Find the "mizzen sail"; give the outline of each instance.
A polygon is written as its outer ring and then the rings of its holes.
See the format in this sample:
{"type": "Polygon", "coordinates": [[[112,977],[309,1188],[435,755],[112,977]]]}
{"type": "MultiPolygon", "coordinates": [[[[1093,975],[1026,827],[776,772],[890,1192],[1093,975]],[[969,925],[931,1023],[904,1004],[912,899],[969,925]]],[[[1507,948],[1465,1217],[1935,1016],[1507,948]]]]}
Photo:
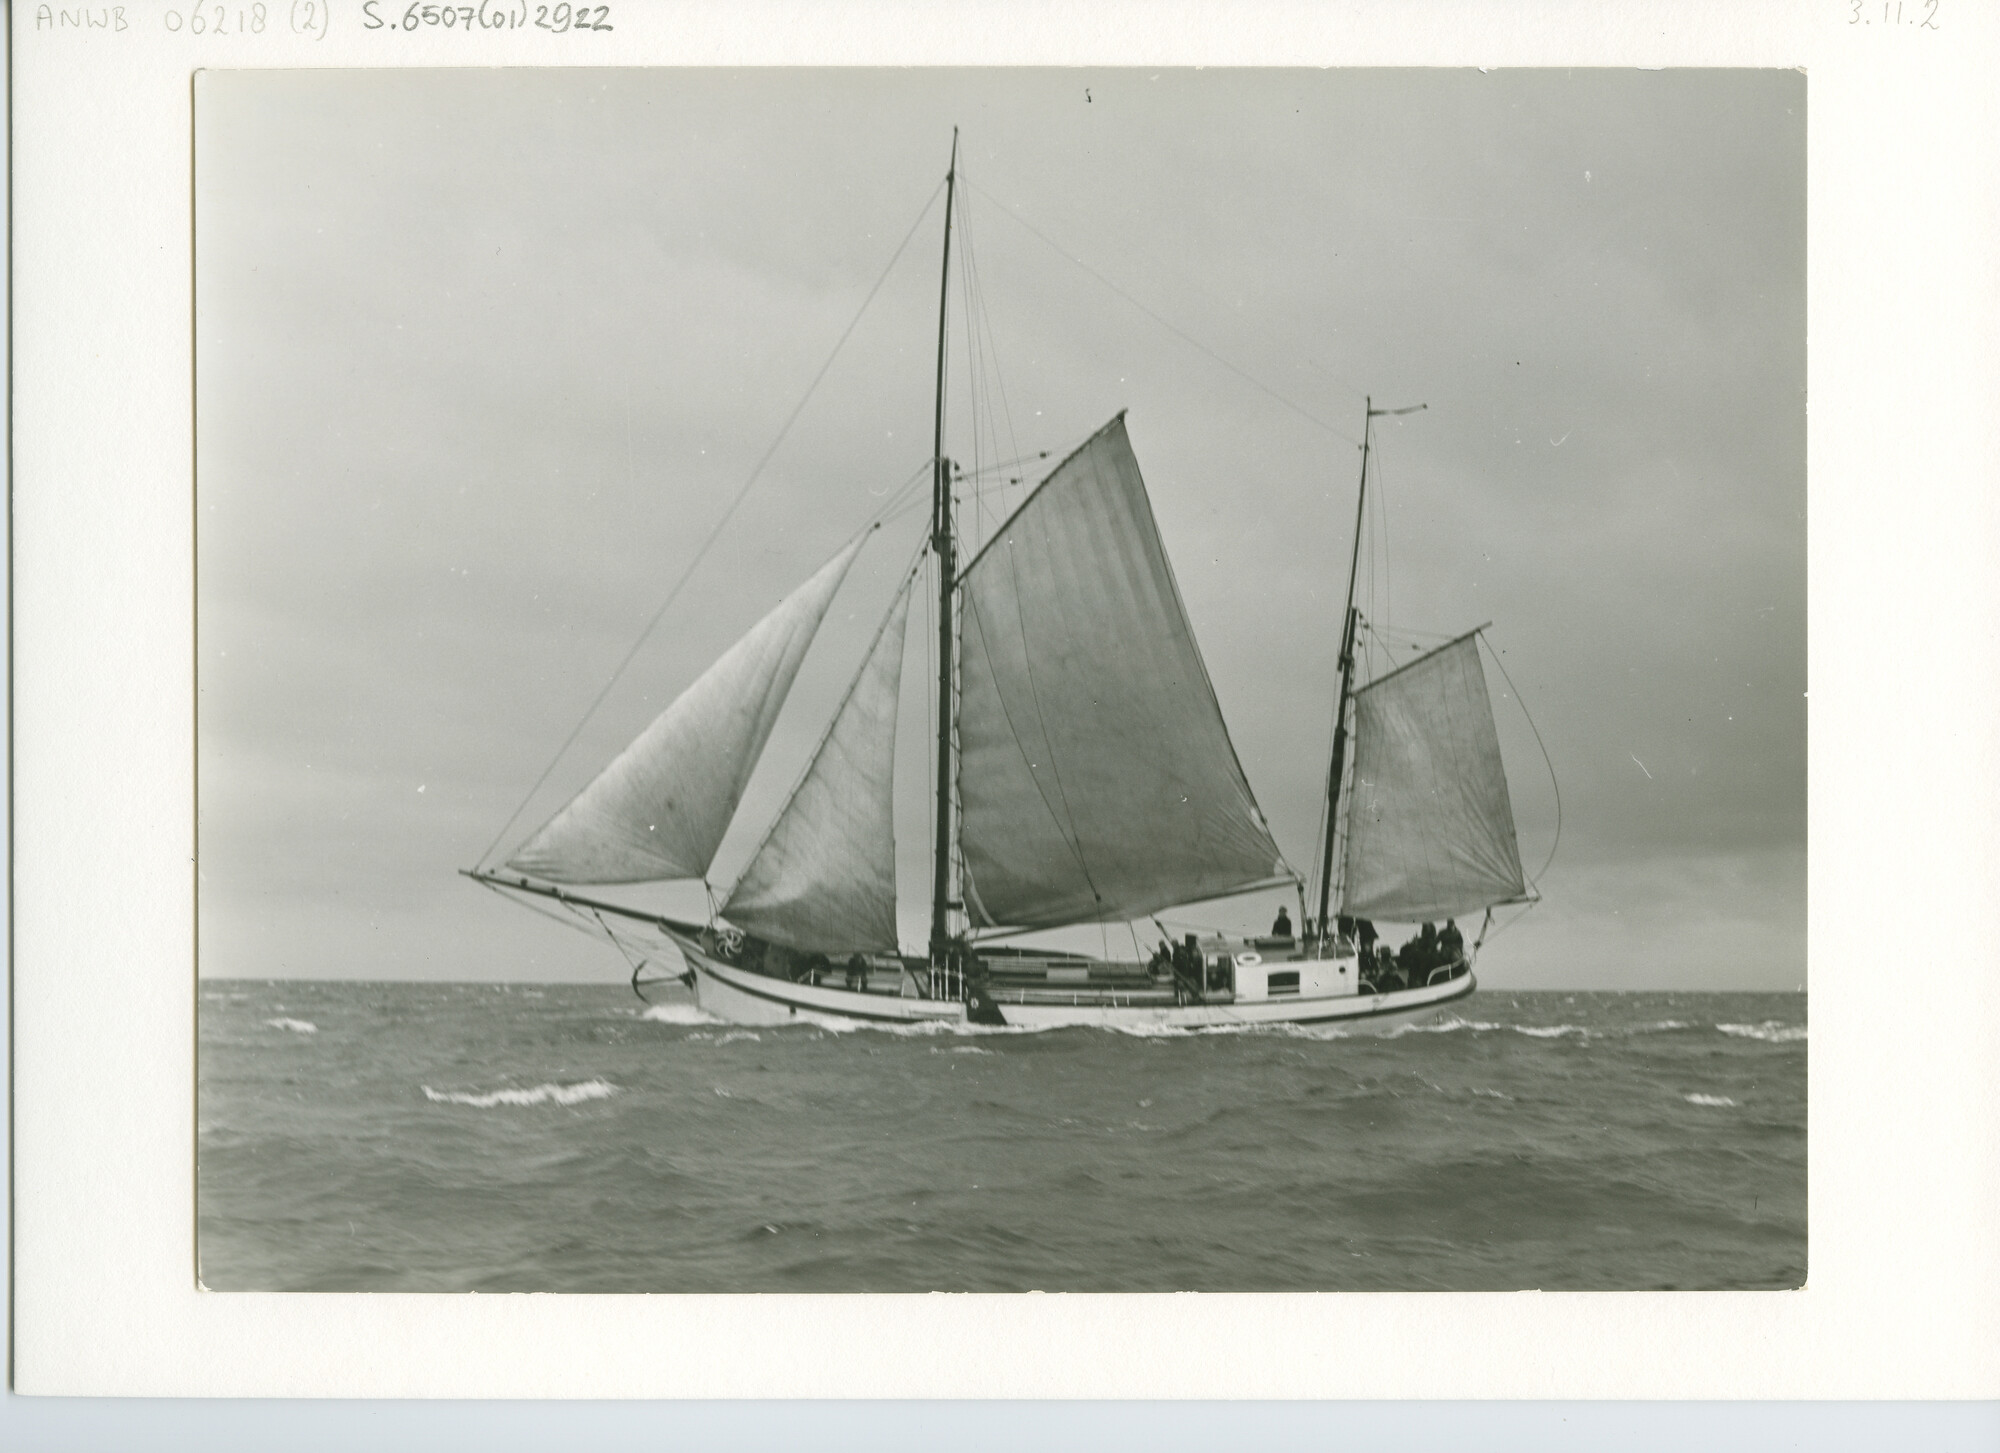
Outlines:
{"type": "Polygon", "coordinates": [[[1166,557],[1121,415],[1060,464],[963,572],[958,779],[966,908],[975,925],[1027,928],[1124,918],[1291,879],[1237,760],[1166,557]]]}
{"type": "Polygon", "coordinates": [[[813,636],[866,535],[855,539],[738,641],[638,736],[604,771],[521,847],[507,862],[515,870],[558,883],[614,883],[702,877],[706,874],[813,636]]]}
{"type": "Polygon", "coordinates": [[[1463,637],[1361,688],[1355,695],[1355,748],[1346,845],[1342,913],[1356,917],[1409,923],[1451,917],[1521,898],[1525,891],[1513,816],[1476,634],[1463,637]]]}
{"type": "Polygon", "coordinates": [[[897,595],[872,647],[807,770],[723,907],[723,914],[740,927],[787,947],[833,954],[897,949],[893,781],[899,690],[911,588],[908,581],[897,595]]]}

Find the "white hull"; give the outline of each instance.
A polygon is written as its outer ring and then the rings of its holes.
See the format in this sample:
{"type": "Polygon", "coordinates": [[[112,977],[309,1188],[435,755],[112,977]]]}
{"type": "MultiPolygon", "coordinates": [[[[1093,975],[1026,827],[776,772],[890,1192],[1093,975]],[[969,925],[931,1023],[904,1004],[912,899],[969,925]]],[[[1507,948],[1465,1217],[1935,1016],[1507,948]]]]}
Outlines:
{"type": "MultiPolygon", "coordinates": [[[[1292,996],[1254,1002],[1149,1006],[1010,1002],[1003,994],[995,997],[1009,1027],[1037,1029],[1084,1026],[1129,1029],[1344,1023],[1373,1030],[1427,1016],[1473,992],[1476,979],[1469,973],[1429,986],[1384,993],[1305,998],[1292,996]]],[[[691,942],[676,940],[693,975],[699,1007],[725,1022],[764,1026],[795,1022],[801,1017],[821,1016],[869,1023],[966,1025],[964,1003],[777,980],[710,957],[691,942]]]]}

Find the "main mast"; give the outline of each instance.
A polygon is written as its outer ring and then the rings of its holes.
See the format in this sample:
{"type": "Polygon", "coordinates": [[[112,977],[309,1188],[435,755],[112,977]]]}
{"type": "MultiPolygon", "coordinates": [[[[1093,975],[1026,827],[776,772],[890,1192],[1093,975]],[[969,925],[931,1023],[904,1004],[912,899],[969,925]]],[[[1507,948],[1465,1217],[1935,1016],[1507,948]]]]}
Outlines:
{"type": "Polygon", "coordinates": [[[943,453],[944,397],[946,369],[947,315],[951,230],[955,193],[955,169],[958,132],[955,126],[948,175],[940,298],[934,424],[932,547],[938,568],[939,608],[936,796],[933,897],[929,948],[932,967],[946,965],[950,947],[949,931],[952,767],[954,646],[953,598],[955,569],[955,551],[948,462],[943,453]]]}

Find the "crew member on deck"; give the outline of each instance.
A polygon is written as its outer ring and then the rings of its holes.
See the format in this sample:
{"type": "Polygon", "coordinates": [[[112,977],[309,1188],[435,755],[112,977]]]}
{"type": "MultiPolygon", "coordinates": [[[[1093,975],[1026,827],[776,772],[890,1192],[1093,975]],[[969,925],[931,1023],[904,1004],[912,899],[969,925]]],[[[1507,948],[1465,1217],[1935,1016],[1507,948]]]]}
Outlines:
{"type": "Polygon", "coordinates": [[[1439,937],[1439,948],[1442,962],[1448,965],[1456,963],[1462,955],[1463,947],[1462,933],[1456,927],[1455,920],[1449,919],[1439,937]]]}
{"type": "Polygon", "coordinates": [[[1293,937],[1293,926],[1289,916],[1287,907],[1281,904],[1271,930],[1271,936],[1288,939],[1293,937]]]}

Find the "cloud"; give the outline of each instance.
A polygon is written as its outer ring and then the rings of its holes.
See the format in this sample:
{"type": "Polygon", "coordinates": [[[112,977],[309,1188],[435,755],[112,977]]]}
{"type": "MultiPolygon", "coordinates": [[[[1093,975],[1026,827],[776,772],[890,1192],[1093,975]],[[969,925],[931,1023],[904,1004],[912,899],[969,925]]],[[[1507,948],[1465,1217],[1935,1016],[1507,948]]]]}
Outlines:
{"type": "MultiPolygon", "coordinates": [[[[929,198],[923,227],[683,596],[522,817],[537,822],[928,459],[939,177],[955,120],[969,189],[956,256],[948,450],[972,464],[1068,447],[1124,407],[1185,598],[1247,771],[1287,851],[1309,857],[1323,782],[1364,394],[1427,412],[1377,423],[1359,604],[1383,630],[1452,633],[1488,620],[1563,784],[1565,850],[1619,878],[1579,880],[1535,915],[1580,942],[1625,944],[1616,968],[1569,949],[1553,956],[1584,982],[1619,982],[1631,963],[1681,983],[1726,940],[1803,958],[1802,885],[1777,869],[1746,870],[1722,927],[1680,910],[1719,864],[1785,862],[1804,845],[1804,86],[1795,73],[1151,72],[205,72],[197,89],[200,643],[205,943],[312,941],[285,960],[324,973],[358,962],[455,963],[469,890],[451,873],[500,829],[744,483],[929,198]],[[1016,223],[1004,204],[1117,287],[1123,297],[1016,223]],[[1131,300],[1204,343],[1193,349],[1131,300]]],[[[922,522],[868,551],[797,687],[717,873],[763,825],[817,734],[922,522]]],[[[1539,747],[1493,673],[1526,857],[1538,861],[1554,825],[1539,747]]],[[[908,754],[904,848],[921,917],[923,754],[908,754]]],[[[913,651],[903,731],[925,732],[923,666],[913,651]]],[[[1018,488],[965,511],[975,533],[1019,499],[1018,488]]]]}

